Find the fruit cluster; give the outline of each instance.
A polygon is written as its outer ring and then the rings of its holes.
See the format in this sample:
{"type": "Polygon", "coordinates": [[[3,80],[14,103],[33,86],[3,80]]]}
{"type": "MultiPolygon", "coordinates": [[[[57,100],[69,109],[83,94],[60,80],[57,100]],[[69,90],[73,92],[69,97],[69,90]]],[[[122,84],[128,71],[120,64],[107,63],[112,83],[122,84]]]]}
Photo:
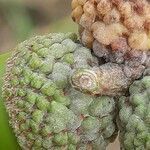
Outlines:
{"type": "Polygon", "coordinates": [[[146,0],[73,0],[72,5],[73,12],[72,13],[73,20],[79,24],[80,42],[76,34],[70,33],[53,33],[48,35],[35,37],[20,44],[14,49],[14,53],[8,61],[3,87],[3,96],[6,109],[9,115],[11,125],[21,148],[27,150],[105,150],[110,142],[113,142],[119,131],[121,148],[125,150],[150,150],[150,14],[150,2],[146,0]]]}

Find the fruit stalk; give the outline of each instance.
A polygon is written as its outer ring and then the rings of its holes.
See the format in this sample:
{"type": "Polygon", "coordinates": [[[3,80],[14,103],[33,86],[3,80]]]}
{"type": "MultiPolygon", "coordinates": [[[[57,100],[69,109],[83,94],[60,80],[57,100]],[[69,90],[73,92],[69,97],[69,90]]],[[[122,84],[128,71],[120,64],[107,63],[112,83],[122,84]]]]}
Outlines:
{"type": "Polygon", "coordinates": [[[129,86],[131,82],[126,76],[122,69],[119,65],[111,63],[107,63],[107,64],[102,65],[99,67],[95,67],[91,69],[87,70],[88,69],[78,69],[74,72],[73,73],[71,77],[71,83],[74,88],[79,90],[82,92],[89,93],[93,95],[101,95],[116,96],[125,94],[125,92],[129,86]]]}

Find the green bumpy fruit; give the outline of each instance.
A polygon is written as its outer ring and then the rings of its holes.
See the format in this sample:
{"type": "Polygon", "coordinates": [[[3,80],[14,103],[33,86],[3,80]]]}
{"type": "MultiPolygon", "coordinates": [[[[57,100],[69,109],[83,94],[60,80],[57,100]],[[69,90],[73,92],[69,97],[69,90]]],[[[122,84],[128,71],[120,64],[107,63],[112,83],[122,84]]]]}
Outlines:
{"type": "Polygon", "coordinates": [[[122,148],[125,150],[132,150],[130,149],[139,150],[149,150],[150,148],[150,76],[145,76],[143,79],[135,81],[130,87],[129,91],[130,93],[130,97],[122,97],[121,96],[119,105],[120,107],[119,119],[120,131],[120,137],[122,144],[122,148]]]}
{"type": "Polygon", "coordinates": [[[89,49],[83,47],[77,43],[77,38],[75,34],[62,34],[64,33],[56,34],[45,35],[47,36],[38,36],[22,43],[16,47],[14,55],[9,59],[3,88],[3,94],[5,106],[10,118],[10,125],[12,126],[21,148],[27,150],[77,150],[88,150],[86,149],[101,150],[106,149],[107,144],[114,139],[117,129],[116,125],[114,121],[116,109],[115,105],[115,101],[112,97],[104,96],[91,96],[78,91],[71,87],[70,78],[75,69],[81,68],[86,69],[90,69],[94,65],[98,66],[97,58],[93,57],[89,49]]]}

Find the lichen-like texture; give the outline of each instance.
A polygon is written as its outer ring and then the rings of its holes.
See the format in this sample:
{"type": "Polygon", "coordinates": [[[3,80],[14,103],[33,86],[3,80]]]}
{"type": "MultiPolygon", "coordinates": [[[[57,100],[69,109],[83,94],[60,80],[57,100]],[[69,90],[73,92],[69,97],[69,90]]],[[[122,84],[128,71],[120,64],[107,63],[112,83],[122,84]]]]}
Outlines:
{"type": "Polygon", "coordinates": [[[120,100],[119,104],[120,110],[119,115],[119,119],[118,123],[120,127],[120,137],[123,150],[149,150],[150,148],[150,76],[145,76],[143,79],[135,81],[130,87],[129,92],[130,92],[130,96],[128,97],[121,97],[120,100]]]}
{"type": "Polygon", "coordinates": [[[79,44],[75,43],[77,40],[74,34],[61,34],[52,34],[44,36],[38,36],[20,44],[15,49],[15,53],[8,61],[5,79],[4,78],[3,95],[5,105],[10,118],[10,123],[18,140],[18,142],[22,149],[29,150],[101,150],[105,150],[108,143],[113,140],[114,137],[117,130],[114,120],[116,110],[114,98],[103,96],[98,97],[94,96],[86,95],[72,88],[70,82],[70,76],[75,69],[79,68],[90,69],[93,65],[98,66],[97,58],[93,57],[89,49],[83,47],[79,44]]]}
{"type": "Polygon", "coordinates": [[[79,31],[81,42],[86,46],[92,49],[96,56],[100,58],[104,58],[106,62],[113,62],[119,64],[123,64],[123,69],[126,75],[134,80],[139,78],[142,74],[144,69],[150,64],[150,0],[72,0],[72,17],[75,22],[79,24],[79,31]]]}

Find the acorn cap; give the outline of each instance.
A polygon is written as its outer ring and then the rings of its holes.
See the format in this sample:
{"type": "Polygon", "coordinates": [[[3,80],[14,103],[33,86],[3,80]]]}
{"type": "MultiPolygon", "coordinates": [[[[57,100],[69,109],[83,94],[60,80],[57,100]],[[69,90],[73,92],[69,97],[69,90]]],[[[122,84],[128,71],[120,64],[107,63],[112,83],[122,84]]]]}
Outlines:
{"type": "Polygon", "coordinates": [[[125,75],[133,81],[141,77],[145,70],[145,69],[149,68],[150,60],[150,4],[149,0],[89,0],[72,0],[72,17],[75,22],[79,25],[79,31],[80,39],[84,46],[91,48],[94,53],[99,59],[101,61],[115,63],[121,65],[124,71],[125,75]]]}
{"type": "Polygon", "coordinates": [[[44,36],[37,36],[18,45],[15,49],[13,56],[8,60],[5,78],[4,77],[3,94],[5,106],[10,118],[9,122],[13,129],[15,135],[21,148],[27,150],[48,149],[72,150],[81,149],[105,149],[109,142],[113,140],[116,135],[117,129],[114,119],[116,114],[115,100],[111,97],[105,96],[93,96],[74,90],[70,83],[70,75],[77,69],[81,68],[88,69],[92,68],[93,65],[98,66],[98,62],[88,49],[77,43],[77,36],[74,34],[65,34],[61,33],[59,34],[51,34],[44,36]]]}
{"type": "Polygon", "coordinates": [[[121,97],[119,103],[119,110],[120,108],[119,116],[119,120],[118,124],[120,129],[120,139],[122,146],[123,149],[143,149],[147,150],[150,149],[150,102],[150,76],[145,76],[144,78],[136,81],[131,85],[129,90],[130,94],[130,96],[128,97],[121,97]]]}
{"type": "MultiPolygon", "coordinates": [[[[84,44],[92,47],[94,40],[96,40],[100,43],[105,45],[106,46],[110,45],[113,49],[114,42],[115,43],[123,38],[125,41],[126,46],[132,49],[143,50],[141,51],[149,50],[150,48],[149,43],[150,37],[150,15],[149,17],[150,11],[150,4],[148,0],[144,0],[140,1],[136,0],[126,0],[128,1],[122,0],[72,0],[72,17],[74,21],[78,23],[81,27],[82,28],[80,33],[81,35],[81,39],[84,44]]],[[[120,44],[115,46],[124,46],[122,45],[121,45],[123,41],[120,41],[120,44]]]]}

